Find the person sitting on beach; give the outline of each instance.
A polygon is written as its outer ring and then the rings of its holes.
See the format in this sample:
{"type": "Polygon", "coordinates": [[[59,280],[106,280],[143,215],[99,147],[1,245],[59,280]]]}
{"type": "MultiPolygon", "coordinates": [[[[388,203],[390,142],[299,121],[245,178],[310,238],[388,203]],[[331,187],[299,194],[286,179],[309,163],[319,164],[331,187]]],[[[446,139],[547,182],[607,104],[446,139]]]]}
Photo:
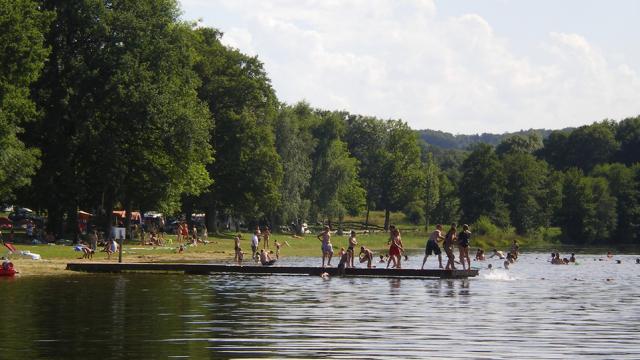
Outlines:
{"type": "Polygon", "coordinates": [[[350,234],[350,236],[348,240],[348,247],[347,252],[349,255],[349,262],[347,265],[352,268],[354,267],[354,249],[357,244],[356,233],[356,232],[352,230],[350,234]]]}
{"type": "Polygon", "coordinates": [[[434,254],[438,256],[439,266],[441,270],[443,268],[442,261],[441,250],[437,242],[444,240],[444,238],[442,235],[442,225],[437,223],[436,227],[436,231],[432,232],[427,242],[423,262],[421,269],[423,269],[429,255],[434,254]]]}
{"type": "Polygon", "coordinates": [[[569,262],[574,263],[576,262],[575,253],[572,253],[570,259],[569,257],[569,262]]]}
{"type": "Polygon", "coordinates": [[[7,258],[6,257],[2,257],[2,269],[5,271],[10,271],[14,267],[12,262],[7,258]]]}
{"type": "Polygon", "coordinates": [[[359,259],[360,263],[368,262],[367,263],[367,268],[372,268],[373,252],[361,245],[361,249],[359,255],[359,259]]]}
{"type": "Polygon", "coordinates": [[[331,242],[330,226],[325,225],[322,233],[317,236],[318,240],[322,243],[321,247],[322,253],[322,267],[325,268],[325,261],[328,257],[327,266],[331,266],[331,260],[333,256],[333,248],[331,242]]]}
{"type": "Polygon", "coordinates": [[[484,252],[485,251],[480,248],[478,248],[475,256],[475,260],[480,261],[484,261],[486,258],[484,252]]]}
{"type": "Polygon", "coordinates": [[[504,253],[503,252],[498,250],[494,248],[493,250],[493,254],[488,258],[498,257],[500,259],[505,259],[504,253]]]}
{"type": "Polygon", "coordinates": [[[276,259],[271,259],[270,255],[263,249],[261,249],[260,252],[259,258],[262,265],[265,266],[269,266],[273,265],[276,261],[276,259]]]}

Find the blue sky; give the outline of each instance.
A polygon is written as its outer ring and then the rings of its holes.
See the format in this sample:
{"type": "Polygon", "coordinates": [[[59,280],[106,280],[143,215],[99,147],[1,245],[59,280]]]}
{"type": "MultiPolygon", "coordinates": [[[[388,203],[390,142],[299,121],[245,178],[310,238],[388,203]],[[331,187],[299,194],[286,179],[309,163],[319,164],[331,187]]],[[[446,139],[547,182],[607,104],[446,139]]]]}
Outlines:
{"type": "Polygon", "coordinates": [[[530,128],[559,128],[586,124],[607,118],[616,120],[640,114],[640,45],[634,25],[640,16],[640,1],[575,1],[447,0],[182,0],[183,18],[192,20],[199,19],[203,25],[215,27],[224,32],[223,42],[251,55],[257,55],[264,63],[280,100],[289,103],[305,100],[315,107],[340,110],[383,118],[403,119],[416,129],[428,128],[458,133],[504,132],[530,128]]]}

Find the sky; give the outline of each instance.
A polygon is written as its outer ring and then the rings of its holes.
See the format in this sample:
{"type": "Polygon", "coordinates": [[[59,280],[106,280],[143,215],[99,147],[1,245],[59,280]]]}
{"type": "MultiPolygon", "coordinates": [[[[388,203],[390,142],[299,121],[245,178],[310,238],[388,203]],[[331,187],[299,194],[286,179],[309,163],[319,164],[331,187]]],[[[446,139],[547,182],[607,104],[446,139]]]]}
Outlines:
{"type": "Polygon", "coordinates": [[[215,27],[223,32],[222,42],[249,55],[255,55],[263,62],[279,100],[291,104],[304,100],[318,108],[406,121],[412,128],[441,130],[456,134],[497,133],[533,128],[557,129],[588,124],[605,119],[619,120],[640,115],[640,43],[636,26],[640,13],[640,1],[534,0],[181,0],[184,20],[199,20],[201,26],[215,27]]]}

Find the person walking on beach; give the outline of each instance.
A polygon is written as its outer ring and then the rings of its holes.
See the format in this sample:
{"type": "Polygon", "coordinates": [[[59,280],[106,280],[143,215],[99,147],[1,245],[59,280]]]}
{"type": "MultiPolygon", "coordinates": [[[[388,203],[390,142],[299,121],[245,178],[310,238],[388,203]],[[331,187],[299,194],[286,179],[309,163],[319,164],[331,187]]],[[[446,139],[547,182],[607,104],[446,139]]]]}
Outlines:
{"type": "Polygon", "coordinates": [[[325,268],[325,261],[328,257],[327,266],[331,266],[331,261],[333,254],[333,248],[331,242],[330,226],[325,225],[322,233],[320,233],[317,237],[322,244],[321,248],[322,250],[322,267],[325,268]]]}
{"type": "Polygon", "coordinates": [[[349,261],[348,265],[352,268],[354,267],[354,249],[357,244],[356,233],[355,231],[351,231],[349,239],[349,243],[348,247],[347,252],[349,255],[349,261]]]}
{"type": "Polygon", "coordinates": [[[454,264],[455,258],[453,251],[453,247],[457,240],[457,231],[456,224],[452,223],[450,230],[446,234],[444,242],[444,249],[446,254],[448,258],[447,264],[445,268],[447,270],[454,270],[456,269],[454,264]]]}
{"type": "Polygon", "coordinates": [[[463,269],[470,269],[470,264],[469,249],[471,233],[467,224],[463,224],[463,231],[459,234],[458,238],[459,258],[462,265],[463,269]],[[465,257],[467,261],[467,265],[465,268],[465,257]]]}
{"type": "Polygon", "coordinates": [[[442,235],[442,225],[437,223],[436,227],[436,231],[432,232],[427,242],[422,267],[421,269],[423,269],[429,255],[434,254],[438,256],[439,266],[441,270],[443,267],[442,262],[441,249],[437,243],[445,239],[442,235]]]}

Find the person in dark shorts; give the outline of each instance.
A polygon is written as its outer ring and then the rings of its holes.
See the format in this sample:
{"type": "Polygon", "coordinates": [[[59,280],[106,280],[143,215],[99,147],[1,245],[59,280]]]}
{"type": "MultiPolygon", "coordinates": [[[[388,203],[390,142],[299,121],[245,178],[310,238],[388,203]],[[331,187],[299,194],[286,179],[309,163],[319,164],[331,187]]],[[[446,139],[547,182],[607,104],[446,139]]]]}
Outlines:
{"type": "Polygon", "coordinates": [[[427,242],[423,262],[421,269],[423,269],[429,255],[434,254],[438,256],[439,266],[441,268],[443,268],[442,261],[441,250],[437,242],[444,240],[444,238],[442,235],[442,225],[437,223],[436,229],[430,236],[427,242]]]}
{"type": "Polygon", "coordinates": [[[463,231],[459,234],[458,238],[459,258],[462,265],[463,269],[470,269],[470,264],[469,249],[471,233],[467,224],[463,224],[463,231]],[[465,257],[467,262],[467,266],[465,268],[465,257]]]}

